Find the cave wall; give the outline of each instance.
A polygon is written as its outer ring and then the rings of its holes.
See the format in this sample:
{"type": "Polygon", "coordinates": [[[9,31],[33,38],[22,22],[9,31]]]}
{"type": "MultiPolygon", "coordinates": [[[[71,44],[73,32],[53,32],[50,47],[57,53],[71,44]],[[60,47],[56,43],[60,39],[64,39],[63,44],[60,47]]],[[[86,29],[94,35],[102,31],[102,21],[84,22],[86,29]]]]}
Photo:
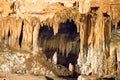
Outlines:
{"type": "MultiPolygon", "coordinates": [[[[111,33],[111,21],[113,25],[117,23],[119,19],[119,8],[115,8],[119,6],[115,4],[117,3],[113,1],[115,0],[110,0],[109,4],[106,4],[108,0],[103,0],[103,2],[91,0],[92,1],[86,1],[88,0],[82,1],[83,0],[78,1],[79,5],[73,6],[74,1],[76,0],[66,1],[54,1],[50,2],[49,0],[45,2],[46,1],[37,0],[33,1],[33,0],[28,1],[26,0],[4,1],[0,0],[0,4],[3,6],[0,6],[0,15],[1,13],[0,22],[0,42],[3,42],[11,47],[17,48],[18,49],[22,49],[30,51],[39,51],[38,43],[38,39],[39,29],[44,25],[52,26],[53,28],[54,35],[58,34],[59,24],[61,23],[65,23],[66,19],[73,20],[75,23],[77,28],[77,32],[79,32],[80,36],[80,52],[78,58],[78,60],[79,70],[81,74],[85,74],[89,75],[90,73],[100,76],[104,76],[108,75],[111,76],[115,74],[118,69],[116,68],[116,64],[119,63],[119,48],[112,48],[110,47],[111,33]],[[93,12],[90,11],[91,7],[92,7],[96,6],[100,8],[97,11],[93,12]],[[22,40],[19,39],[22,34],[22,40]],[[62,2],[65,5],[61,5],[62,2]],[[104,15],[105,13],[109,16],[104,15]],[[112,3],[116,3],[114,4],[116,5],[111,4],[112,3]],[[38,4],[41,3],[41,5],[38,4]]],[[[119,0],[118,2],[117,4],[119,4],[119,0]]]]}
{"type": "Polygon", "coordinates": [[[81,68],[81,73],[83,74],[87,74],[88,76],[91,72],[93,75],[96,74],[98,75],[101,76],[109,74],[106,72],[108,68],[107,62],[110,52],[109,53],[110,47],[109,49],[110,43],[111,29],[111,25],[108,24],[111,24],[110,16],[108,17],[104,16],[102,12],[99,9],[95,14],[93,13],[94,14],[87,16],[89,17],[84,16],[85,18],[83,22],[82,23],[80,31],[81,41],[80,48],[80,52],[78,60],[78,64],[79,64],[81,68]],[[89,25],[86,24],[88,23],[89,25]],[[107,18],[107,22],[106,20],[107,18]],[[90,20],[92,21],[89,21],[90,20]]]}

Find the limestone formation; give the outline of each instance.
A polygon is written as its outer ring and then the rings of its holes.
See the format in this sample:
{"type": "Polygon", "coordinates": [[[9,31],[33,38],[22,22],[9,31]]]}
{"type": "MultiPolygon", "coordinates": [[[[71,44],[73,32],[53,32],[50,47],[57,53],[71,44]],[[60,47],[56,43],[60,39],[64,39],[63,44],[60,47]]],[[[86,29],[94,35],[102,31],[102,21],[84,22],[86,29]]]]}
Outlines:
{"type": "Polygon", "coordinates": [[[69,63],[69,70],[72,72],[74,72],[74,68],[73,64],[69,63]]]}
{"type": "Polygon", "coordinates": [[[120,27],[120,0],[0,0],[0,44],[3,46],[0,46],[0,70],[3,71],[22,73],[33,73],[37,75],[39,74],[46,75],[50,75],[63,74],[71,76],[71,73],[67,69],[62,66],[69,67],[70,65],[70,71],[74,71],[72,75],[78,74],[82,75],[77,79],[79,80],[88,79],[92,76],[98,76],[94,79],[102,77],[102,78],[107,77],[116,77],[120,75],[120,51],[119,47],[120,33],[119,29],[120,27]],[[30,54],[24,54],[26,50],[30,54]],[[76,72],[76,65],[78,66],[78,70],[76,72]],[[52,58],[52,62],[47,61],[52,58]],[[16,54],[15,50],[19,50],[16,54]],[[40,62],[42,58],[43,62],[40,62]],[[74,65],[74,70],[72,69],[74,65]]]}
{"type": "Polygon", "coordinates": [[[57,52],[55,52],[53,56],[52,60],[54,64],[57,64],[57,52]]]}

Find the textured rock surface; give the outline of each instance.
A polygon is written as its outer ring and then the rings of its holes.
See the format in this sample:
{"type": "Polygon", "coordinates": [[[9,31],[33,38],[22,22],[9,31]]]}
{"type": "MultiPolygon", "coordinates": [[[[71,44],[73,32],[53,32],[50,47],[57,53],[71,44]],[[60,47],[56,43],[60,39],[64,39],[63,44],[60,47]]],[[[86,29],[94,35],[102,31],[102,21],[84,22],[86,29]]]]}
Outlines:
{"type": "MultiPolygon", "coordinates": [[[[95,13],[98,15],[96,16],[97,15],[92,15],[94,16],[90,19],[92,20],[90,24],[89,22],[90,26],[84,23],[83,23],[82,27],[84,27],[84,29],[81,29],[80,33],[81,32],[80,36],[81,35],[82,35],[81,40],[81,44],[80,49],[81,51],[79,56],[80,60],[81,61],[77,61],[80,62],[82,74],[88,74],[92,72],[94,74],[98,74],[99,76],[106,75],[107,72],[105,70],[108,68],[105,66],[107,63],[107,57],[109,57],[109,51],[108,53],[109,47],[109,42],[111,33],[110,35],[110,29],[111,29],[109,24],[110,24],[109,16],[108,18],[107,21],[108,19],[107,24],[104,20],[104,18],[107,18],[100,12],[95,13]],[[92,18],[93,18],[96,17],[95,20],[95,24],[94,22],[92,18]],[[87,30],[88,27],[90,31],[91,30],[90,34],[87,30]],[[83,34],[84,32],[84,36],[83,34]],[[95,28],[92,28],[93,27],[95,28]]],[[[86,22],[87,24],[87,21],[86,22]]]]}
{"type": "Polygon", "coordinates": [[[52,76],[59,76],[57,75],[62,76],[71,75],[71,72],[67,71],[69,70],[64,67],[59,65],[57,65],[53,64],[49,62],[47,62],[47,60],[46,56],[42,53],[37,54],[33,54],[33,53],[22,50],[20,51],[16,49],[8,47],[7,45],[4,45],[0,43],[1,44],[0,47],[0,71],[6,72],[10,72],[20,74],[30,74],[37,75],[52,76]]]}
{"type": "MultiPolygon", "coordinates": [[[[118,0],[64,0],[4,0],[0,0],[0,42],[10,47],[11,49],[6,48],[3,44],[1,47],[0,58],[0,69],[3,71],[13,71],[19,73],[33,73],[37,75],[37,74],[50,75],[51,71],[55,71],[50,67],[50,69],[49,69],[42,65],[41,60],[38,60],[42,56],[37,53],[41,50],[43,49],[37,44],[41,41],[39,41],[40,29],[45,26],[47,26],[49,30],[52,28],[55,37],[59,32],[60,24],[62,23],[66,23],[68,19],[70,21],[74,21],[75,25],[76,25],[77,31],[79,34],[80,40],[78,39],[74,39],[79,41],[79,45],[80,45],[78,49],[80,48],[77,65],[79,66],[78,72],[81,74],[90,75],[96,75],[99,77],[110,77],[108,76],[114,77],[120,74],[120,58],[119,51],[120,53],[119,44],[119,36],[114,36],[119,34],[119,32],[117,32],[118,24],[118,23],[120,19],[120,12],[119,14],[120,8],[120,1],[118,0]],[[32,53],[29,53],[23,54],[20,50],[23,50],[31,52],[32,53]],[[110,30],[114,27],[115,27],[115,33],[110,30]],[[13,48],[19,50],[18,52],[14,52],[13,48]],[[30,55],[33,54],[35,55],[30,55]],[[44,71],[43,73],[41,72],[44,71]]],[[[58,47],[58,45],[50,45],[47,43],[45,43],[48,39],[47,37],[46,39],[43,43],[50,46],[48,47],[52,48],[55,46],[61,50],[62,54],[63,55],[67,55],[68,57],[68,53],[64,54],[65,51],[69,53],[70,49],[74,46],[73,42],[78,43],[73,40],[74,41],[67,41],[64,47],[63,48],[64,43],[60,43],[58,47]]],[[[52,72],[52,75],[56,75],[59,70],[55,72],[56,73],[52,72]]],[[[63,40],[58,38],[58,42],[63,40]]],[[[43,61],[47,61],[47,59],[44,59],[43,55],[43,61]]],[[[59,74],[63,74],[64,70],[63,71],[59,73],[59,74]]],[[[43,65],[47,65],[49,64],[45,64],[43,65]]],[[[56,44],[55,41],[54,44],[56,44]]],[[[55,63],[57,63],[56,60],[55,63]]]]}

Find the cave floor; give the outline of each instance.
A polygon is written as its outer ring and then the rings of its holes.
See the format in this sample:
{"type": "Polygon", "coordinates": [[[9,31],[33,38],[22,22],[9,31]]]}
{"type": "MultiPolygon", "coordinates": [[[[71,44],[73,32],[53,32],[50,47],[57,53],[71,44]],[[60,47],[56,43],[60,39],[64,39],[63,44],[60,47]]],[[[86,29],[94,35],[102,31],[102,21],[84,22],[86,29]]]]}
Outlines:
{"type": "Polygon", "coordinates": [[[48,76],[50,77],[42,76],[36,76],[28,74],[18,74],[6,73],[0,72],[0,80],[67,80],[62,78],[56,77],[52,77],[48,76]]]}

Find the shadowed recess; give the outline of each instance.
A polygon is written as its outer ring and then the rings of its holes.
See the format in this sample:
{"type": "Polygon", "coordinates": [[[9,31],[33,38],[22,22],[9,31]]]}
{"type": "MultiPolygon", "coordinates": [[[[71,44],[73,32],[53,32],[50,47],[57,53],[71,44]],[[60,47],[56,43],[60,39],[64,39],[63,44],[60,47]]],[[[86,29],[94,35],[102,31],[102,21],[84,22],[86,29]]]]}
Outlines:
{"type": "Polygon", "coordinates": [[[53,28],[45,25],[41,26],[40,31],[39,29],[39,33],[38,37],[39,35],[38,41],[39,39],[39,47],[41,47],[46,55],[48,59],[52,58],[55,52],[57,52],[57,57],[58,59],[57,63],[60,64],[64,65],[64,66],[68,67],[69,63],[76,64],[77,62],[77,60],[78,56],[77,58],[79,51],[79,46],[80,42],[79,33],[77,33],[77,29],[76,25],[73,20],[69,21],[71,20],[68,20],[64,23],[60,23],[59,26],[58,33],[54,36],[53,32],[53,28]]]}
{"type": "Polygon", "coordinates": [[[22,26],[20,35],[19,40],[19,45],[21,49],[22,44],[23,32],[24,21],[23,23],[22,21],[22,26]]]}
{"type": "Polygon", "coordinates": [[[117,29],[120,29],[120,21],[118,21],[117,25],[117,29]]]}

